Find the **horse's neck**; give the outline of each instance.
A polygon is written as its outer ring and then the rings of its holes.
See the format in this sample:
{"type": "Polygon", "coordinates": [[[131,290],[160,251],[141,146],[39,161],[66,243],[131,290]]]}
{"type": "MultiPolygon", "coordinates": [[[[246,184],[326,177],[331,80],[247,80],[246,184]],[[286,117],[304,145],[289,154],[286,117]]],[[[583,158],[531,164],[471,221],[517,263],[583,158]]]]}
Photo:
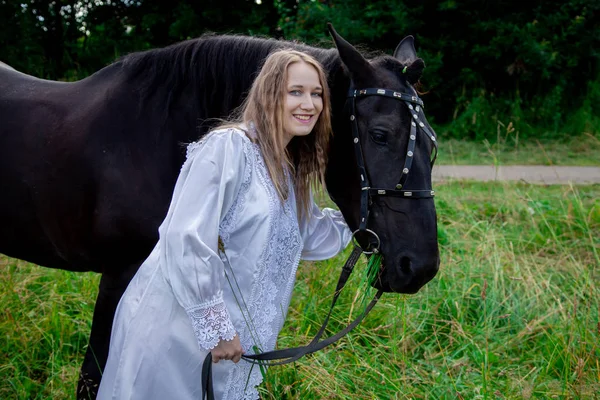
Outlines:
{"type": "MultiPolygon", "coordinates": [[[[227,118],[235,108],[240,105],[264,59],[274,48],[293,47],[311,54],[322,63],[328,72],[330,83],[336,86],[347,85],[341,66],[341,62],[335,49],[322,49],[289,42],[248,38],[209,37],[185,44],[169,53],[159,51],[148,53],[139,58],[129,56],[102,69],[85,79],[88,85],[102,85],[105,89],[108,85],[113,93],[119,93],[119,97],[129,98],[138,104],[136,112],[146,119],[152,119],[152,123],[169,128],[174,139],[180,142],[189,142],[197,139],[207,131],[217,119],[227,118]],[[193,65],[196,69],[190,70],[189,65],[193,65]],[[187,46],[193,46],[194,52],[187,46]],[[181,68],[181,61],[186,68],[181,68]]],[[[345,98],[345,92],[340,94],[340,88],[331,88],[337,91],[334,107],[338,108],[338,97],[345,98]]]]}

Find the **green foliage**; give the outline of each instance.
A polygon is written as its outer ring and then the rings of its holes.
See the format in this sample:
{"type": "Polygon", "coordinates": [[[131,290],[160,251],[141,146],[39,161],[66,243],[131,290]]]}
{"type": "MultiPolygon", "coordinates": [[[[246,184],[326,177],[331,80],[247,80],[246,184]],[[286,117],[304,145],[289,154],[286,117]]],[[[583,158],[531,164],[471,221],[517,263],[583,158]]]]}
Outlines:
{"type": "Polygon", "coordinates": [[[409,15],[403,2],[382,0],[369,1],[365,0],[346,1],[299,1],[293,10],[281,5],[280,12],[282,16],[280,23],[285,38],[295,39],[318,45],[331,45],[331,40],[325,22],[331,22],[339,33],[348,41],[357,45],[362,45],[367,49],[374,49],[392,51],[402,37],[393,26],[401,26],[406,29],[410,24],[409,15]]]}
{"type": "Polygon", "coordinates": [[[331,21],[348,40],[390,54],[402,36],[410,34],[415,36],[418,52],[427,65],[422,81],[430,121],[448,135],[456,138],[495,139],[498,123],[512,126],[522,138],[545,136],[550,137],[581,133],[581,120],[592,134],[600,131],[600,125],[593,120],[589,122],[590,113],[586,112],[577,121],[573,120],[574,111],[585,107],[587,96],[599,96],[588,93],[597,90],[597,84],[588,84],[597,76],[599,63],[600,33],[598,22],[599,3],[582,0],[525,2],[519,1],[483,2],[472,0],[426,1],[416,4],[403,1],[306,1],[300,1],[294,12],[288,9],[280,25],[287,36],[319,43],[328,40],[323,27],[323,21],[331,21]]]}
{"type": "Polygon", "coordinates": [[[571,116],[567,119],[566,130],[570,132],[579,132],[596,133],[600,132],[600,75],[594,80],[587,82],[587,91],[580,108],[575,110],[571,116]]]}
{"type": "Polygon", "coordinates": [[[481,90],[477,94],[459,96],[453,121],[436,126],[438,132],[445,136],[454,138],[496,141],[502,137],[510,136],[522,139],[544,139],[567,138],[584,134],[595,136],[600,134],[600,115],[597,102],[600,98],[600,79],[587,81],[586,88],[575,104],[569,104],[570,96],[569,88],[556,85],[546,93],[529,100],[525,99],[520,89],[511,94],[505,94],[502,98],[481,90]]]}
{"type": "Polygon", "coordinates": [[[586,0],[500,1],[458,0],[409,2],[405,0],[238,0],[227,1],[153,0],[96,2],[71,0],[34,0],[24,3],[0,0],[0,59],[21,71],[45,78],[70,80],[83,78],[129,52],[161,46],[196,37],[206,32],[240,33],[293,39],[329,48],[332,44],[325,24],[330,21],[346,39],[372,54],[383,53],[391,54],[401,38],[407,35],[414,35],[418,53],[426,62],[421,88],[430,122],[449,137],[496,140],[498,124],[510,125],[521,139],[536,137],[558,137],[586,132],[594,135],[600,131],[598,116],[600,40],[600,2],[586,0]]]}

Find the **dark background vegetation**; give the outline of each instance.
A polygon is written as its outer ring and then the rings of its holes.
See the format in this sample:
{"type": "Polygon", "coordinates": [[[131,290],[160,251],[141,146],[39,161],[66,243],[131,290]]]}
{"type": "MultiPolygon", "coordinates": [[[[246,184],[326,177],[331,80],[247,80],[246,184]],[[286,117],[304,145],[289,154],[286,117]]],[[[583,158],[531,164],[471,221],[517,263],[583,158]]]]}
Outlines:
{"type": "Polygon", "coordinates": [[[401,38],[407,35],[414,35],[418,53],[428,65],[421,81],[429,119],[440,134],[459,138],[496,140],[509,138],[561,138],[584,133],[598,135],[600,130],[600,0],[511,0],[497,1],[463,0],[434,1],[380,0],[261,0],[213,0],[0,0],[0,60],[23,72],[48,79],[67,80],[81,79],[130,52],[162,46],[201,35],[206,32],[248,34],[296,40],[321,47],[331,47],[332,43],[326,31],[326,22],[330,21],[347,40],[368,50],[392,53],[401,38]]]}

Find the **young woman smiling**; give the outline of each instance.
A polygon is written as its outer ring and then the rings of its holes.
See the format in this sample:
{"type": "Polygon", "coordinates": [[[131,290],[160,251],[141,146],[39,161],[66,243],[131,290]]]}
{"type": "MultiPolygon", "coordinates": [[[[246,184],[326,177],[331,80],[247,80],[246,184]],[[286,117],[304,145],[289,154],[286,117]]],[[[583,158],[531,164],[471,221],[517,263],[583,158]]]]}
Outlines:
{"type": "Polygon", "coordinates": [[[331,209],[320,209],[313,200],[311,187],[324,183],[327,148],[331,132],[329,96],[324,73],[319,63],[307,54],[290,50],[279,50],[267,58],[238,115],[188,147],[187,158],[181,170],[167,215],[159,229],[159,241],[128,287],[118,306],[112,331],[110,351],[97,399],[200,399],[202,362],[210,351],[213,361],[213,387],[216,399],[258,399],[257,386],[263,381],[260,369],[241,359],[242,354],[273,350],[287,312],[300,259],[317,260],[333,257],[350,243],[351,234],[340,213],[331,209]]]}

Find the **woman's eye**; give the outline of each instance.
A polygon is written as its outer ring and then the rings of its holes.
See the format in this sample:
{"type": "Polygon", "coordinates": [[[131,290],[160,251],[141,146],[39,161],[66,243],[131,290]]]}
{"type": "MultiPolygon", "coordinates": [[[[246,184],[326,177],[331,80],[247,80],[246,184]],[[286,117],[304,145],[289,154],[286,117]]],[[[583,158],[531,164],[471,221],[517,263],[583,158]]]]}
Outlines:
{"type": "Polygon", "coordinates": [[[292,95],[297,96],[301,95],[301,92],[298,90],[293,90],[289,92],[292,95]]]}
{"type": "Polygon", "coordinates": [[[322,93],[318,92],[313,92],[311,95],[314,97],[321,97],[322,95],[322,93]]]}

